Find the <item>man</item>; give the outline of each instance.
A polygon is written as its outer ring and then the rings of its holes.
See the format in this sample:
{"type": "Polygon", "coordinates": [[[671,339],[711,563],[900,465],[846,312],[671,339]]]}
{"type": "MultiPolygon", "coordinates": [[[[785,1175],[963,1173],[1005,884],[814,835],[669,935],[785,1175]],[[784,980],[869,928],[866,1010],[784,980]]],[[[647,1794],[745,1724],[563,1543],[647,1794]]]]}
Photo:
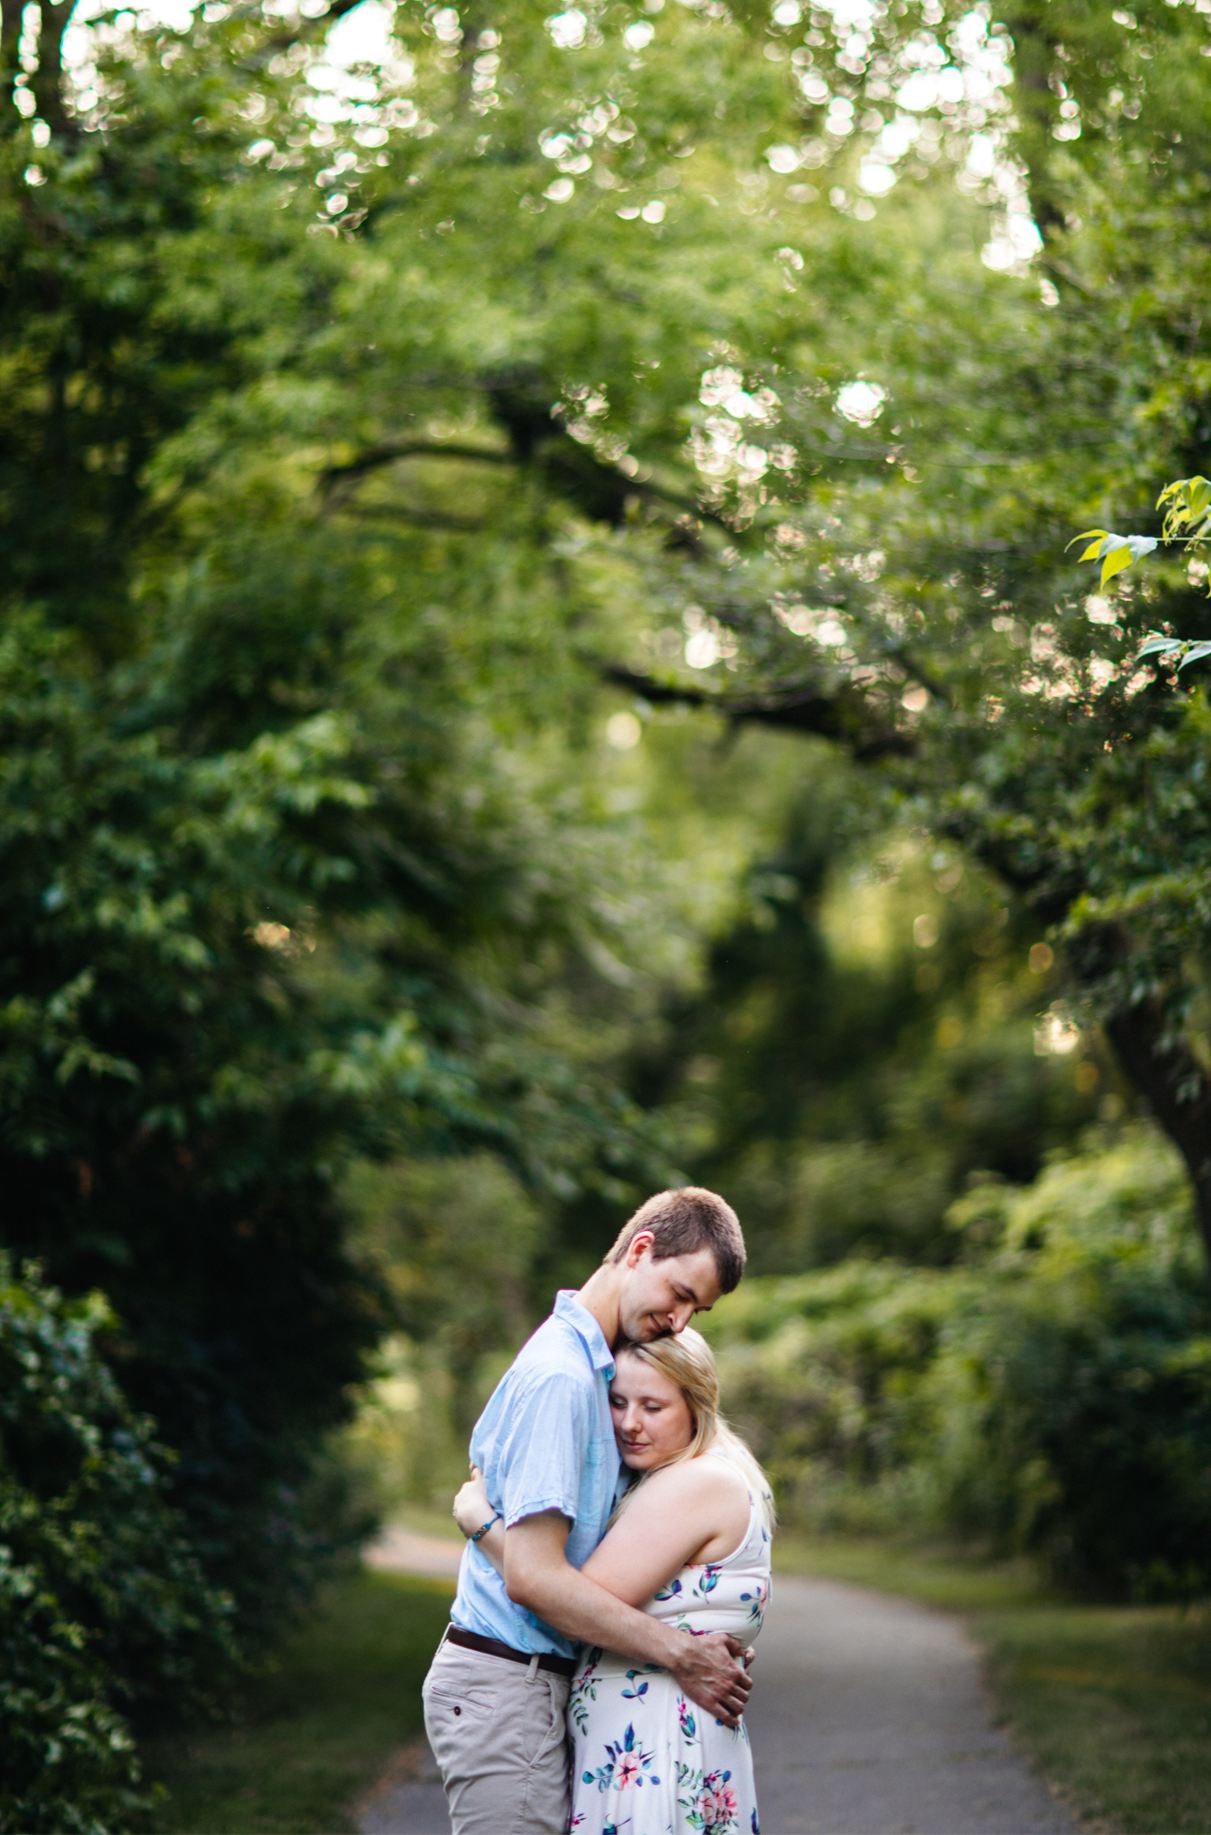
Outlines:
{"type": "Polygon", "coordinates": [[[450,1624],[424,1687],[426,1729],[447,1793],[454,1835],[564,1835],[570,1806],[564,1715],[578,1640],[670,1669],[687,1696],[730,1726],[737,1724],[751,1687],[738,1641],[721,1634],[692,1638],[613,1597],[579,1571],[603,1535],[613,1508],[619,1465],[608,1400],[614,1346],[683,1331],[694,1315],[737,1286],[746,1254],[738,1219],[722,1197],[691,1186],[650,1197],[624,1227],[608,1256],[579,1292],[561,1291],[554,1312],[523,1348],[499,1384],[472,1434],[471,1454],[506,1529],[503,1578],[471,1540],[464,1555],[450,1624]]]}

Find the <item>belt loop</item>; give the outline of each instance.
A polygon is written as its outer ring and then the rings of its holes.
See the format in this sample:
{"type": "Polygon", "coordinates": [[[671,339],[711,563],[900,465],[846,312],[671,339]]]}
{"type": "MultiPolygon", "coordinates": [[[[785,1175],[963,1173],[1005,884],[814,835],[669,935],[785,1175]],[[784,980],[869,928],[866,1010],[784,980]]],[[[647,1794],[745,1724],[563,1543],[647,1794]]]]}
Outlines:
{"type": "Polygon", "coordinates": [[[540,1653],[535,1653],[530,1660],[528,1668],[528,1684],[533,1683],[538,1671],[540,1657],[540,1653]]]}

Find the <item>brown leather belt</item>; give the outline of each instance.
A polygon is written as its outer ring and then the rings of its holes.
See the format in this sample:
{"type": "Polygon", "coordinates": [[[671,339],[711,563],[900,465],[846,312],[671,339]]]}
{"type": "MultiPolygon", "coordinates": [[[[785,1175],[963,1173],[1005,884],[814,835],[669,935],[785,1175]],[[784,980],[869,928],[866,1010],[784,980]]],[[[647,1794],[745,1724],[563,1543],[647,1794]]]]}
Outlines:
{"type": "MultiPolygon", "coordinates": [[[[451,1624],[446,1635],[448,1642],[483,1653],[529,1665],[534,1661],[534,1656],[515,1649],[502,1641],[478,1635],[451,1624]]],[[[575,1660],[551,1654],[540,1654],[537,1659],[537,1668],[567,1677],[573,1676],[577,1666],[575,1660]]]]}

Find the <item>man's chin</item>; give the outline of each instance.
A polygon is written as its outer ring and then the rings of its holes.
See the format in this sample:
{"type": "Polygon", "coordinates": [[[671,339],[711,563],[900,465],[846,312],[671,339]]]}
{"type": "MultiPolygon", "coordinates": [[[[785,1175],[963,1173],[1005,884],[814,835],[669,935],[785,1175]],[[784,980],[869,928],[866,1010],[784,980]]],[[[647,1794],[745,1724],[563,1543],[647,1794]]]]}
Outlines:
{"type": "Polygon", "coordinates": [[[627,1333],[632,1343],[649,1344],[670,1335],[667,1327],[651,1317],[647,1317],[637,1323],[636,1334],[627,1333]]]}

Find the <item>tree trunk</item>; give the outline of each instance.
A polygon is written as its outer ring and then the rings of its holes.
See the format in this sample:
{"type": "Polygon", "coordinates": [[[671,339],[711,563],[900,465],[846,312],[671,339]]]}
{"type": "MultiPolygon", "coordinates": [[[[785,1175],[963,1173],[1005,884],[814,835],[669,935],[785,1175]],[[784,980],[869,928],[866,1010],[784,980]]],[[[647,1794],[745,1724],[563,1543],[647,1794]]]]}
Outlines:
{"type": "Polygon", "coordinates": [[[40,0],[40,27],[38,43],[38,65],[31,82],[38,115],[58,138],[71,135],[73,125],[67,113],[63,96],[62,43],[63,35],[76,4],[75,0],[40,0]]]}
{"type": "Polygon", "coordinates": [[[19,48],[24,0],[0,0],[0,131],[11,133],[19,126],[22,118],[15,102],[14,85],[19,69],[19,48]]]}
{"type": "Polygon", "coordinates": [[[1035,0],[1031,3],[1014,5],[1002,17],[1014,43],[1012,101],[1017,120],[1013,141],[1025,164],[1031,211],[1044,242],[1064,227],[1065,216],[1052,184],[1051,167],[1054,149],[1051,132],[1059,118],[1059,99],[1051,87],[1057,48],[1053,26],[1049,21],[1049,0],[1035,0]]]}
{"type": "Polygon", "coordinates": [[[1127,1078],[1146,1098],[1156,1120],[1177,1146],[1187,1164],[1194,1187],[1196,1218],[1203,1240],[1211,1280],[1211,1083],[1187,1043],[1165,1039],[1166,1020],[1160,1001],[1151,998],[1114,1014],[1106,1022],[1106,1031],[1127,1078]]]}

